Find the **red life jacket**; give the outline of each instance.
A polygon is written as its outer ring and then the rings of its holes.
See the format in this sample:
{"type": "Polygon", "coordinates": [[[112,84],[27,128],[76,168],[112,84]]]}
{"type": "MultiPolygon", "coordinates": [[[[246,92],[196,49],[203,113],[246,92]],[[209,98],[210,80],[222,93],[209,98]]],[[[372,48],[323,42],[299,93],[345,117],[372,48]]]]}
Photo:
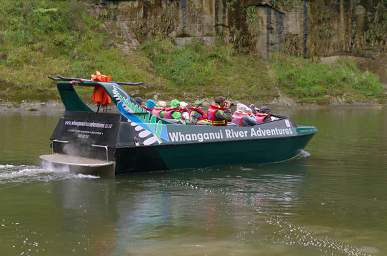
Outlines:
{"type": "Polygon", "coordinates": [[[227,125],[227,121],[225,120],[221,120],[216,117],[215,113],[219,110],[224,111],[225,109],[225,108],[218,106],[220,105],[211,104],[208,110],[207,118],[211,123],[212,125],[217,126],[225,126],[227,125]]]}
{"type": "Polygon", "coordinates": [[[270,118],[270,114],[266,113],[261,113],[257,112],[255,115],[256,122],[259,123],[264,123],[266,118],[270,118]]]}
{"type": "Polygon", "coordinates": [[[237,125],[242,126],[242,120],[243,116],[248,115],[240,111],[235,111],[232,116],[232,123],[233,123],[237,125]]]}
{"type": "Polygon", "coordinates": [[[180,110],[177,108],[165,108],[161,111],[163,111],[163,118],[168,119],[173,119],[172,114],[175,112],[180,110]]]}
{"type": "Polygon", "coordinates": [[[153,108],[151,112],[152,114],[153,115],[157,117],[160,117],[160,114],[162,110],[163,112],[164,108],[155,108],[157,107],[153,108]]]}
{"type": "Polygon", "coordinates": [[[201,116],[197,119],[200,120],[207,120],[207,115],[205,111],[204,111],[199,107],[190,107],[189,109],[189,113],[191,113],[193,111],[198,112],[201,116]]]}
{"type": "Polygon", "coordinates": [[[154,108],[149,108],[145,106],[142,106],[142,108],[150,112],[152,112],[154,108]]]}
{"type": "MultiPolygon", "coordinates": [[[[235,111],[233,114],[232,118],[232,122],[237,125],[242,126],[242,118],[245,116],[251,116],[247,113],[244,113],[239,111],[235,111]]],[[[256,113],[255,115],[254,113],[255,120],[257,123],[258,124],[264,123],[266,118],[270,117],[270,114],[264,113],[256,113]]],[[[251,117],[253,117],[252,114],[251,117]]]]}

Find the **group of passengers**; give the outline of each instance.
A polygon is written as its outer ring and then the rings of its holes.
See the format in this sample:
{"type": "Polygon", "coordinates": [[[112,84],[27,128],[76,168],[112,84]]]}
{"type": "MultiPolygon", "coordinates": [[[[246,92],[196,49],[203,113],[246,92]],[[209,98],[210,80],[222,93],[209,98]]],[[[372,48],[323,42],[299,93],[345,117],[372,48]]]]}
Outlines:
{"type": "Polygon", "coordinates": [[[265,108],[258,109],[253,105],[247,106],[238,102],[236,105],[236,110],[232,114],[231,105],[224,97],[220,96],[215,98],[214,99],[214,103],[209,105],[204,101],[196,101],[195,103],[191,104],[175,99],[170,102],[169,107],[166,101],[159,101],[157,102],[151,99],[144,101],[139,97],[135,98],[135,102],[153,115],[161,118],[185,124],[200,125],[227,126],[231,124],[242,126],[251,126],[270,121],[274,118],[269,114],[269,109],[265,108]],[[206,112],[205,108],[208,108],[206,112]]]}

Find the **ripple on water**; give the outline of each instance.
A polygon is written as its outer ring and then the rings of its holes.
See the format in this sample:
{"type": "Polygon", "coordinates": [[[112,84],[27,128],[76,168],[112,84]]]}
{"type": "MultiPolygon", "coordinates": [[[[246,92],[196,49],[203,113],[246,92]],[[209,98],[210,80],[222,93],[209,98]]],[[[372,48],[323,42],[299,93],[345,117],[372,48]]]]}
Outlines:
{"type": "Polygon", "coordinates": [[[274,235],[274,241],[288,245],[293,246],[299,246],[307,248],[314,248],[319,250],[325,255],[333,255],[340,254],[338,255],[357,256],[366,256],[370,255],[371,250],[364,248],[359,248],[351,245],[339,240],[332,239],[326,236],[320,236],[318,231],[311,232],[299,225],[292,224],[283,219],[279,217],[271,217],[266,220],[267,224],[271,225],[275,228],[274,235]]]}
{"type": "Polygon", "coordinates": [[[285,216],[285,206],[290,206],[290,201],[297,201],[297,194],[291,190],[292,184],[299,177],[292,175],[281,175],[281,180],[275,179],[271,179],[272,182],[269,188],[266,182],[256,180],[252,183],[250,179],[236,178],[231,180],[231,184],[228,184],[226,180],[213,179],[204,181],[198,179],[189,181],[185,180],[175,180],[164,185],[170,187],[179,186],[199,192],[204,192],[215,196],[219,194],[230,203],[239,206],[236,208],[248,210],[253,208],[258,214],[256,219],[251,219],[251,221],[263,222],[249,225],[252,228],[241,232],[237,238],[244,241],[256,241],[257,238],[262,239],[262,223],[266,224],[271,235],[267,240],[270,244],[296,248],[304,248],[308,250],[318,251],[325,255],[365,256],[369,255],[373,255],[378,252],[377,248],[371,247],[357,246],[352,244],[345,239],[329,236],[333,231],[324,226],[313,228],[303,226],[288,220],[285,216]],[[276,206],[281,205],[281,211],[277,212],[277,207],[270,208],[270,202],[267,206],[268,201],[274,201],[276,206]],[[207,182],[221,183],[223,186],[218,187],[213,184],[207,184],[207,182]],[[241,186],[237,183],[242,181],[244,184],[244,190],[241,190],[241,186]],[[252,192],[250,196],[245,196],[250,192],[252,192]]]}
{"type": "Polygon", "coordinates": [[[54,168],[50,166],[42,166],[44,167],[36,166],[22,165],[2,164],[0,167],[0,184],[9,183],[20,183],[36,181],[48,181],[68,179],[94,179],[99,178],[99,176],[80,174],[70,172],[68,168],[64,167],[60,168],[54,168]]]}

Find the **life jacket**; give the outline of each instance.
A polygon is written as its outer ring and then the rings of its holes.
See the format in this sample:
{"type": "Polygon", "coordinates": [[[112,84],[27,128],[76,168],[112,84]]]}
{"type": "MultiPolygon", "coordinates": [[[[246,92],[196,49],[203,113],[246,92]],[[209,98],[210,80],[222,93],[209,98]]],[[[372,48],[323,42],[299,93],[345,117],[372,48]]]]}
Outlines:
{"type": "Polygon", "coordinates": [[[189,118],[190,110],[188,108],[184,107],[185,108],[181,108],[178,110],[181,114],[182,119],[184,120],[188,120],[189,118]]]}
{"type": "Polygon", "coordinates": [[[202,116],[197,119],[199,120],[207,120],[207,114],[202,108],[198,107],[190,107],[189,109],[189,113],[191,113],[193,111],[197,112],[202,116]]]}
{"type": "Polygon", "coordinates": [[[232,123],[233,123],[237,125],[242,126],[242,120],[243,116],[247,115],[247,114],[240,111],[235,111],[232,116],[232,123]]]}
{"type": "Polygon", "coordinates": [[[106,92],[103,87],[97,85],[96,87],[95,85],[92,96],[92,100],[95,104],[99,105],[106,106],[112,103],[112,101],[110,97],[106,92]]]}
{"type": "MultiPolygon", "coordinates": [[[[92,96],[92,100],[95,104],[99,105],[106,106],[112,103],[112,101],[109,95],[104,89],[104,88],[98,85],[97,84],[94,88],[92,96]]],[[[91,75],[91,81],[107,82],[111,81],[111,76],[104,75],[102,74],[98,71],[96,71],[96,74],[91,75]]]]}
{"type": "Polygon", "coordinates": [[[164,108],[160,108],[156,107],[154,108],[153,108],[151,112],[152,114],[153,115],[157,117],[160,117],[160,114],[162,110],[163,112],[164,108]]]}
{"type": "Polygon", "coordinates": [[[180,110],[177,108],[165,108],[161,111],[163,111],[163,118],[168,119],[173,119],[172,114],[175,112],[180,110]]]}
{"type": "Polygon", "coordinates": [[[91,76],[91,80],[93,81],[106,82],[110,82],[112,78],[112,77],[108,75],[104,75],[102,74],[98,71],[96,71],[96,73],[92,75],[91,76]]]}
{"type": "Polygon", "coordinates": [[[215,126],[225,126],[227,125],[227,121],[225,120],[221,120],[216,117],[215,113],[219,110],[224,111],[225,109],[225,108],[218,106],[220,105],[211,104],[208,110],[207,116],[208,122],[209,120],[211,124],[215,126]]]}
{"type": "Polygon", "coordinates": [[[264,123],[266,120],[265,119],[270,117],[270,114],[266,113],[261,113],[257,112],[256,114],[255,112],[255,118],[257,123],[264,123]]]}
{"type": "Polygon", "coordinates": [[[141,107],[149,112],[152,112],[154,108],[149,108],[145,106],[141,106],[141,107]]]}

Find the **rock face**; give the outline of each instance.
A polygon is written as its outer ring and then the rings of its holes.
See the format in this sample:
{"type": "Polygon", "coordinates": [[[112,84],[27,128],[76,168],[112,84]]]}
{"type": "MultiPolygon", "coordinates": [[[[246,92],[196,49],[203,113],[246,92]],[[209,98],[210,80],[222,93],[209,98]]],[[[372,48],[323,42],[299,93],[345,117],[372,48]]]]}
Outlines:
{"type": "Polygon", "coordinates": [[[105,17],[110,27],[114,27],[123,40],[122,44],[124,48],[133,48],[146,39],[160,36],[174,38],[179,45],[183,45],[197,39],[211,44],[217,38],[234,45],[235,48],[267,58],[274,52],[279,51],[295,55],[324,56],[346,52],[360,52],[365,49],[380,51],[386,51],[387,11],[385,1],[341,0],[318,0],[310,1],[296,0],[292,1],[282,0],[273,1],[251,0],[146,0],[111,1],[105,0],[100,14],[105,17]]]}

